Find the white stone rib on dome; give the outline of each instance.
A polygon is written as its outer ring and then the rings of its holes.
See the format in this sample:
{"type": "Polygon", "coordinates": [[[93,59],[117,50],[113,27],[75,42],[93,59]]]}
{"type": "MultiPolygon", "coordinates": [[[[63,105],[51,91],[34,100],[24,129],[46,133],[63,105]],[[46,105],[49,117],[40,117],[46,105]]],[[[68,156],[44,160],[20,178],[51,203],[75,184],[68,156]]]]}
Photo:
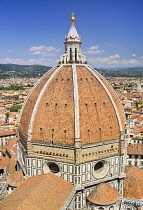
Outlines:
{"type": "Polygon", "coordinates": [[[75,120],[75,139],[80,139],[80,127],[79,112],[79,105],[78,90],[78,84],[77,80],[76,65],[74,64],[72,65],[73,75],[73,79],[74,95],[74,104],[75,120]]]}

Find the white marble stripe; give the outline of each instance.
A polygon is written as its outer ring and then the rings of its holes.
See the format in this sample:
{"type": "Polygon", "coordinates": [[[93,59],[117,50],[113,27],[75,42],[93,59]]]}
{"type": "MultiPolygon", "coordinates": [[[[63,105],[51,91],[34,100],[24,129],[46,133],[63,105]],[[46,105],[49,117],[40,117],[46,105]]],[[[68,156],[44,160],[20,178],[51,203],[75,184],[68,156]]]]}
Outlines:
{"type": "Polygon", "coordinates": [[[110,93],[100,78],[97,76],[92,68],[86,65],[84,65],[85,67],[86,68],[91,72],[100,83],[103,87],[108,95],[112,103],[117,117],[120,129],[120,131],[123,131],[121,120],[119,115],[118,110],[114,101],[110,93]]]}
{"type": "Polygon", "coordinates": [[[64,65],[59,65],[61,66],[57,68],[53,73],[44,86],[39,95],[34,107],[30,121],[28,132],[28,137],[29,135],[28,140],[32,140],[29,138],[33,137],[31,136],[33,125],[33,124],[37,110],[41,99],[44,92],[51,81],[57,73],[63,66],[64,65]]]}
{"type": "Polygon", "coordinates": [[[76,65],[74,64],[72,65],[73,75],[73,80],[74,96],[74,106],[75,122],[75,139],[80,139],[80,127],[79,112],[79,105],[78,90],[78,84],[77,80],[76,65]]]}

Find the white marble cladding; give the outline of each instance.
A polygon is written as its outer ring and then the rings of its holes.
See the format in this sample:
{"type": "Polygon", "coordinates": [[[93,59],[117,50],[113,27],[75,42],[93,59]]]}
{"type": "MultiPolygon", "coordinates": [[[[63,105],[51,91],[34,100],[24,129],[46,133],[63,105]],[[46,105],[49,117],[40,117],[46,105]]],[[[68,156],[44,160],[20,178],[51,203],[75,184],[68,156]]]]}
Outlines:
{"type": "MultiPolygon", "coordinates": [[[[102,207],[105,210],[121,210],[120,207],[121,200],[120,200],[117,202],[113,204],[108,206],[104,206],[96,205],[92,203],[87,200],[87,196],[91,193],[95,186],[91,186],[93,187],[86,188],[81,190],[76,193],[70,204],[67,209],[70,210],[72,209],[73,210],[89,209],[92,210],[98,210],[102,207]]],[[[115,181],[109,182],[106,183],[110,185],[110,186],[115,187],[117,190],[119,184],[117,180],[113,180],[115,181]]]]}
{"type": "Polygon", "coordinates": [[[143,199],[133,199],[124,197],[122,200],[121,209],[124,210],[137,210],[139,208],[142,210],[143,210],[143,199]]]}
{"type": "MultiPolygon", "coordinates": [[[[117,156],[116,156],[104,159],[103,160],[109,163],[109,168],[107,174],[103,177],[99,179],[96,178],[93,174],[94,167],[98,161],[89,162],[87,163],[83,163],[80,165],[76,165],[57,161],[34,158],[35,157],[31,158],[31,157],[27,158],[27,177],[44,173],[44,166],[46,163],[50,163],[52,162],[58,165],[59,168],[61,172],[56,174],[60,176],[64,179],[75,185],[75,188],[77,191],[70,204],[67,209],[77,210],[84,209],[91,209],[95,210],[100,209],[99,206],[92,205],[89,201],[87,205],[87,200],[86,198],[96,185],[102,182],[106,182],[107,183],[112,187],[118,190],[122,197],[123,189],[123,180],[121,176],[120,177],[121,173],[119,170],[120,167],[123,163],[123,157],[117,156]]],[[[119,202],[116,203],[116,204],[108,206],[104,206],[105,210],[119,209],[119,202]]]]}
{"type": "MultiPolygon", "coordinates": [[[[114,180],[115,179],[119,177],[121,177],[121,173],[123,173],[123,171],[121,172],[119,171],[120,165],[121,167],[120,161],[121,163],[120,156],[114,156],[116,157],[112,157],[104,159],[104,161],[108,162],[109,166],[108,172],[107,173],[104,177],[100,178],[96,178],[93,173],[94,172],[94,168],[95,164],[99,161],[94,161],[86,163],[82,163],[82,164],[77,166],[73,164],[55,161],[49,159],[49,160],[34,158],[27,158],[27,176],[29,177],[35,175],[42,174],[44,173],[43,168],[44,164],[50,162],[52,162],[58,165],[61,173],[60,174],[61,177],[66,180],[80,188],[82,186],[87,186],[100,183],[102,181],[114,180]]],[[[122,170],[124,170],[123,166],[122,168],[121,166],[122,170]]]]}
{"type": "Polygon", "coordinates": [[[26,167],[27,169],[26,164],[26,159],[27,161],[26,156],[26,155],[23,150],[19,143],[17,143],[17,160],[24,173],[26,174],[26,167]]]}
{"type": "Polygon", "coordinates": [[[89,202],[87,204],[87,210],[121,210],[120,207],[120,202],[117,202],[111,205],[105,206],[96,205],[89,202]]]}

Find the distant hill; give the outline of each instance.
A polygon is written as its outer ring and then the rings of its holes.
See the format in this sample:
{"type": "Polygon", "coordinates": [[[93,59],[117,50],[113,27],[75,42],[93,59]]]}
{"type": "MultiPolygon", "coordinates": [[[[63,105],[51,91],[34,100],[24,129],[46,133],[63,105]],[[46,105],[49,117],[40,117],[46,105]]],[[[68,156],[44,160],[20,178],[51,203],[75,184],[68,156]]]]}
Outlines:
{"type": "Polygon", "coordinates": [[[26,78],[35,77],[39,77],[40,75],[40,77],[50,69],[51,67],[39,65],[25,65],[9,64],[0,64],[0,79],[4,79],[12,77],[21,77],[19,78],[24,77],[28,77],[26,78]]]}
{"type": "Polygon", "coordinates": [[[134,67],[121,67],[107,68],[102,68],[102,67],[99,69],[103,69],[116,71],[126,69],[131,69],[135,68],[140,69],[138,68],[143,68],[143,66],[136,66],[134,67]]]}
{"type": "Polygon", "coordinates": [[[139,68],[125,68],[118,70],[111,70],[101,69],[97,69],[95,68],[97,71],[105,77],[111,77],[109,76],[116,77],[143,77],[143,67],[139,68]]]}
{"type": "Polygon", "coordinates": [[[143,76],[143,67],[139,68],[127,68],[123,70],[123,69],[119,71],[121,72],[125,72],[131,74],[135,74],[143,76]]]}
{"type": "MultiPolygon", "coordinates": [[[[18,78],[16,77],[23,78],[21,77],[26,78],[35,77],[40,77],[50,69],[51,67],[40,65],[26,65],[8,64],[0,64],[0,79],[4,79],[13,77],[18,78]]],[[[113,77],[143,77],[143,67],[127,68],[122,67],[124,68],[122,69],[117,70],[116,68],[113,70],[103,69],[99,69],[95,68],[98,72],[102,74],[103,76],[108,77],[112,76],[113,77]]]]}

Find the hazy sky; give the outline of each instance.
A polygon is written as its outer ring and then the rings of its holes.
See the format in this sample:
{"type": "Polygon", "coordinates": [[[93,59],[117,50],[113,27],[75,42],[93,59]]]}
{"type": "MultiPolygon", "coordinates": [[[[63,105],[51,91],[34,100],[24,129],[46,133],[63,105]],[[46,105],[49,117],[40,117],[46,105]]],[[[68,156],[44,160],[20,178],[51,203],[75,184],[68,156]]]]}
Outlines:
{"type": "Polygon", "coordinates": [[[88,63],[94,67],[107,67],[130,66],[130,67],[137,66],[143,66],[143,0],[0,0],[0,63],[32,64],[41,64],[51,66],[56,65],[60,57],[60,55],[64,53],[64,46],[63,41],[69,30],[71,24],[70,19],[72,11],[75,13],[76,20],[75,24],[78,32],[81,36],[83,44],[82,45],[82,51],[87,57],[88,63]]]}

